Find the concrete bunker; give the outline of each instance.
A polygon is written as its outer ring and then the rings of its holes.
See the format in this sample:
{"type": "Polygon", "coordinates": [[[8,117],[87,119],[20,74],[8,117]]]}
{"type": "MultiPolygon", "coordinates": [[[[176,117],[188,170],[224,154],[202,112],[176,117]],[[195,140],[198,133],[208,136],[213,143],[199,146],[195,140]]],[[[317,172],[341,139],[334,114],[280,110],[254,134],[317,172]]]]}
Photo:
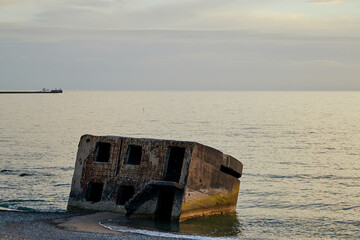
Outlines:
{"type": "Polygon", "coordinates": [[[101,136],[83,135],[80,140],[68,204],[68,211],[77,211],[81,209],[118,212],[139,217],[147,217],[159,220],[172,221],[182,221],[187,219],[201,216],[225,213],[235,211],[240,184],[239,178],[241,177],[243,167],[241,162],[230,156],[210,147],[194,142],[166,140],[132,138],[112,136],[101,136]]]}

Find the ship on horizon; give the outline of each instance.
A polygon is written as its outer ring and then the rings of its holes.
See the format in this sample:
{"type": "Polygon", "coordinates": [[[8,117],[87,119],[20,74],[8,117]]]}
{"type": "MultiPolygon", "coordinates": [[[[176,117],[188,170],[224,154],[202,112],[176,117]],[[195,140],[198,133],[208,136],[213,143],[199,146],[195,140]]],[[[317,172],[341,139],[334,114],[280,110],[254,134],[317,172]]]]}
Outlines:
{"type": "Polygon", "coordinates": [[[51,90],[46,88],[43,88],[41,92],[46,93],[62,93],[63,91],[60,87],[60,89],[55,88],[51,90]]]}

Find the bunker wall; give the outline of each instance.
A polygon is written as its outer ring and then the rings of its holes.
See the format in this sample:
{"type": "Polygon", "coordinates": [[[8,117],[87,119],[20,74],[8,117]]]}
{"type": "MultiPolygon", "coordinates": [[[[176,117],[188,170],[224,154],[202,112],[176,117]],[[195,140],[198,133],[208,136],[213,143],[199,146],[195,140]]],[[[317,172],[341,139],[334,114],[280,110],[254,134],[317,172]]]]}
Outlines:
{"type": "Polygon", "coordinates": [[[208,215],[220,214],[235,211],[239,191],[240,183],[238,179],[241,175],[242,171],[242,164],[235,159],[213,148],[199,144],[196,144],[193,150],[189,171],[188,180],[185,189],[181,212],[180,221],[183,221],[190,218],[208,215]]]}
{"type": "MultiPolygon", "coordinates": [[[[194,143],[190,142],[185,142],[165,140],[143,139],[106,136],[100,136],[84,135],[80,139],[72,185],[68,206],[69,211],[85,209],[120,212],[125,213],[124,204],[135,194],[151,180],[164,180],[178,182],[185,186],[194,143]],[[169,163],[169,158],[174,158],[183,148],[183,159],[180,166],[169,163]],[[171,172],[171,168],[181,168],[176,171],[171,172]]],[[[134,214],[145,215],[153,216],[157,208],[158,197],[155,197],[142,205],[134,214]]],[[[172,219],[178,219],[180,214],[183,191],[175,193],[172,214],[172,219]]]]}

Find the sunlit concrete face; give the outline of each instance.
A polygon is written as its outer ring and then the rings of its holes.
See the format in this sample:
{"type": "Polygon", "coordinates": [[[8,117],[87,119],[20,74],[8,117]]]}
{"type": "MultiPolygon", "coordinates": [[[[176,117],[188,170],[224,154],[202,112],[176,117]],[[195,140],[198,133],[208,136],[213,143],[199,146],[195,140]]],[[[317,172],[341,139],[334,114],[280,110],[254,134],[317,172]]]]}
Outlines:
{"type": "Polygon", "coordinates": [[[168,221],[182,221],[190,218],[231,212],[235,211],[239,190],[242,165],[239,161],[212,148],[197,143],[165,140],[127,138],[121,137],[100,137],[88,135],[83,135],[80,141],[68,205],[68,211],[93,210],[118,212],[141,217],[146,217],[168,221]]]}

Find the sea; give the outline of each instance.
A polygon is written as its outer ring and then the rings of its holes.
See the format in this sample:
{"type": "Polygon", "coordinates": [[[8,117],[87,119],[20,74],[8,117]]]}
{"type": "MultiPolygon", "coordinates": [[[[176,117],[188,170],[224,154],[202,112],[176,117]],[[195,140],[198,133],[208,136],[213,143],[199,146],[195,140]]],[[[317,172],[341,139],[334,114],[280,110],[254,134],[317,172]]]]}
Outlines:
{"type": "Polygon", "coordinates": [[[22,210],[46,212],[66,212],[79,139],[83,134],[119,136],[194,141],[213,147],[240,160],[244,166],[236,211],[234,214],[195,219],[173,226],[158,227],[156,223],[145,224],[121,219],[110,220],[100,224],[115,231],[126,231],[157,236],[171,236],[195,239],[219,238],[234,239],[360,239],[360,92],[280,92],[268,91],[262,92],[242,91],[65,91],[61,94],[0,94],[0,207],[22,210]]]}

